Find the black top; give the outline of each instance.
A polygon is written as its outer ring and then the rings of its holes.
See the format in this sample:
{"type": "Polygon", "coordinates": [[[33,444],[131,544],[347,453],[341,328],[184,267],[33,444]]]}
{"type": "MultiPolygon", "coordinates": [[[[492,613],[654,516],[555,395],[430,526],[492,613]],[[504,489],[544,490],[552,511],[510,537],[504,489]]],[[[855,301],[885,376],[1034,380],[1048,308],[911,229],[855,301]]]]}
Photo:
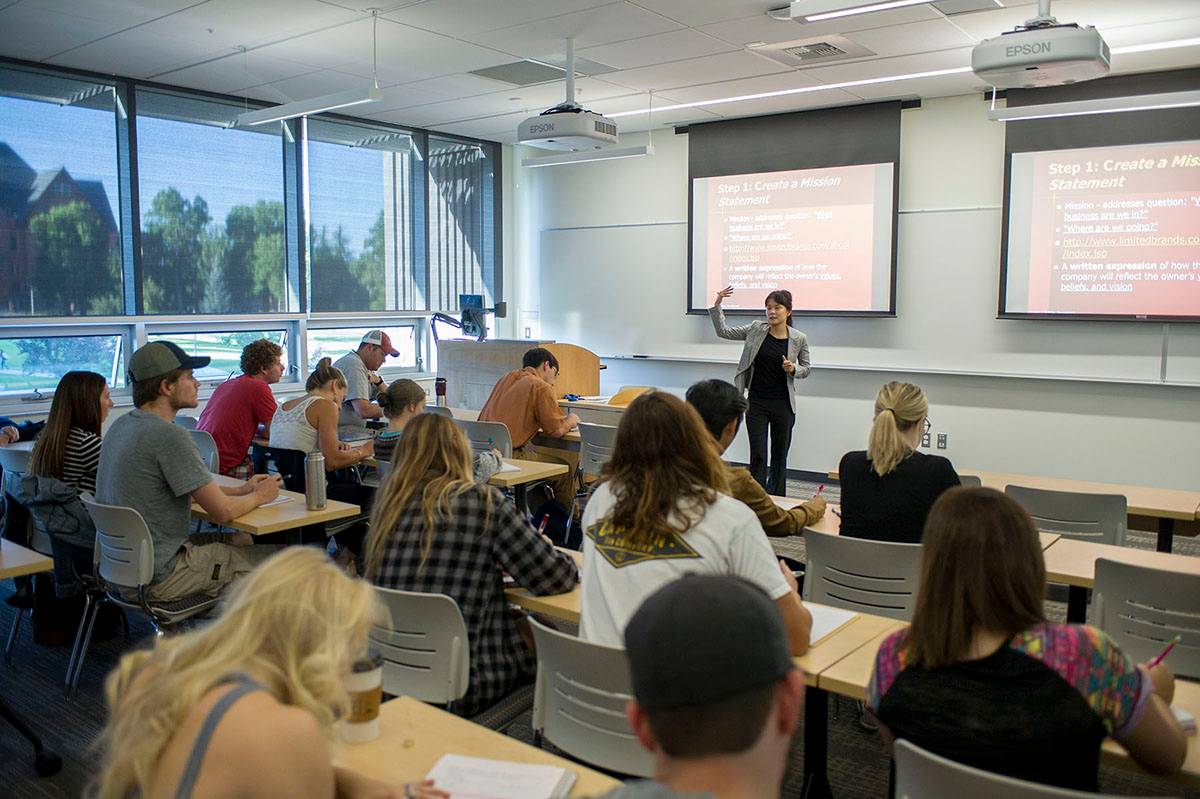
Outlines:
{"type": "Polygon", "coordinates": [[[787,375],[783,368],[783,360],[787,355],[789,338],[776,338],[768,333],[761,345],[754,359],[752,376],[749,388],[752,395],[760,399],[787,399],[788,394],[787,375]]]}
{"type": "Polygon", "coordinates": [[[844,454],[839,466],[839,478],[841,489],[841,534],[859,538],[902,543],[920,543],[926,518],[933,504],[943,491],[961,483],[949,459],[914,451],[883,478],[876,474],[865,451],[853,451],[844,454]]]}

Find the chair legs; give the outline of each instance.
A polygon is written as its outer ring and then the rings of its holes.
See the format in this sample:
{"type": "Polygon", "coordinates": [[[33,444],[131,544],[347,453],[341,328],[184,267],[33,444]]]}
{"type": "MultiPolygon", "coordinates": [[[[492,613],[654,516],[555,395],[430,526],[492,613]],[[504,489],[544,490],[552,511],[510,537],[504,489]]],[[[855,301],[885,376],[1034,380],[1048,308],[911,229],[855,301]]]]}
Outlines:
{"type": "Polygon", "coordinates": [[[11,663],[12,652],[17,634],[25,612],[25,608],[18,608],[8,635],[4,651],[4,660],[7,665],[11,663]]]}
{"type": "Polygon", "coordinates": [[[53,752],[45,749],[40,739],[36,734],[21,718],[16,715],[15,711],[0,699],[0,716],[6,720],[24,737],[32,744],[35,756],[34,767],[39,776],[46,777],[53,776],[61,770],[62,764],[61,758],[53,752]]]}
{"type": "Polygon", "coordinates": [[[95,622],[100,606],[105,603],[106,599],[102,597],[94,600],[88,595],[85,606],[85,613],[81,618],[66,677],[66,689],[69,696],[76,693],[84,662],[89,648],[95,622]]]}

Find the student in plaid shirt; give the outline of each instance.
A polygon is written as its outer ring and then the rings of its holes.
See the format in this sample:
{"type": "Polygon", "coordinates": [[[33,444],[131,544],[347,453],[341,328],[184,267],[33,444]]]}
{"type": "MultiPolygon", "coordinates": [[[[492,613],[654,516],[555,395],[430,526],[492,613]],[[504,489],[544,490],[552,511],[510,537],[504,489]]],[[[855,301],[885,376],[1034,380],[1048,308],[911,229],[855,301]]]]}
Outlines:
{"type": "Polygon", "coordinates": [[[579,579],[574,562],[533,529],[518,510],[497,490],[472,481],[471,452],[464,434],[451,418],[423,413],[408,423],[394,456],[392,473],[378,490],[373,509],[367,548],[366,577],[381,587],[448,595],[456,601],[466,622],[470,643],[470,684],[466,695],[454,705],[456,712],[468,716],[480,712],[535,675],[536,657],[520,631],[524,620],[512,615],[505,600],[502,572],[510,574],[519,585],[538,595],[570,591],[579,579]]]}

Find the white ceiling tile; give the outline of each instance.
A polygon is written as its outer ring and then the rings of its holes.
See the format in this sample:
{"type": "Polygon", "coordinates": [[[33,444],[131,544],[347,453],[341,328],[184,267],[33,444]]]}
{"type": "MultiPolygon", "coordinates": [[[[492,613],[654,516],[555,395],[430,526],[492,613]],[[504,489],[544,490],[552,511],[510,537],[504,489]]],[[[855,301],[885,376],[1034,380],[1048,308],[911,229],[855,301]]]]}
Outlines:
{"type": "Polygon", "coordinates": [[[682,29],[665,33],[584,49],[578,55],[612,66],[618,70],[636,68],[673,61],[721,53],[739,49],[726,42],[691,29],[682,29]]]}
{"type": "MultiPolygon", "coordinates": [[[[604,115],[647,109],[649,103],[649,93],[639,92],[605,99],[595,103],[591,109],[604,115]]],[[[653,100],[655,108],[682,102],[680,98],[674,95],[668,96],[655,93],[653,100]]],[[[656,121],[660,113],[656,111],[654,115],[656,121]]],[[[642,119],[639,115],[627,119],[642,119]]]]}
{"type": "Polygon", "coordinates": [[[606,74],[604,79],[632,88],[642,90],[667,90],[672,88],[789,71],[786,66],[741,50],[727,53],[630,70],[625,70],[606,74]]]}
{"type": "Polygon", "coordinates": [[[491,138],[491,134],[506,133],[510,131],[515,132],[520,122],[528,117],[524,112],[519,112],[459,122],[437,124],[433,125],[433,129],[444,132],[481,138],[491,138]]]}
{"type": "Polygon", "coordinates": [[[119,29],[127,28],[177,11],[196,4],[199,0],[22,0],[21,5],[39,10],[76,16],[107,23],[116,23],[119,29]]]}
{"type": "Polygon", "coordinates": [[[1106,28],[1101,31],[1106,42],[1113,48],[1131,45],[1138,45],[1192,38],[1200,35],[1200,4],[1198,4],[1197,15],[1186,19],[1173,20],[1106,28]]]}
{"type": "Polygon", "coordinates": [[[947,20],[939,19],[882,28],[868,29],[847,34],[846,38],[867,48],[882,57],[886,57],[973,45],[975,41],[947,20]]]}
{"type": "Polygon", "coordinates": [[[21,3],[0,10],[0,52],[8,56],[32,60],[40,60],[87,43],[126,27],[121,23],[113,20],[99,21],[37,8],[21,3]]]}
{"type": "Polygon", "coordinates": [[[378,106],[378,113],[453,100],[461,101],[465,98],[506,90],[506,83],[465,73],[394,85],[383,89],[384,96],[378,106]]]}
{"type": "Polygon", "coordinates": [[[825,90],[810,93],[772,97],[708,106],[703,106],[704,110],[717,113],[726,118],[737,118],[789,112],[811,108],[828,107],[861,103],[861,98],[842,90],[825,90]]]}
{"type": "Polygon", "coordinates": [[[1115,55],[1112,62],[1112,73],[1120,74],[1190,68],[1200,65],[1200,45],[1190,47],[1143,53],[1115,55]]]}
{"type": "MultiPolygon", "coordinates": [[[[921,54],[850,62],[805,70],[809,77],[819,82],[827,84],[917,73],[970,66],[971,47],[921,54]]],[[[903,93],[904,89],[898,89],[896,93],[903,93]]]]}
{"type": "Polygon", "coordinates": [[[679,87],[671,90],[670,95],[682,102],[692,102],[727,97],[740,96],[758,93],[816,86],[821,84],[800,70],[790,70],[779,74],[687,87],[679,87]]]}
{"type": "Polygon", "coordinates": [[[574,36],[576,48],[580,49],[676,30],[684,26],[662,16],[625,2],[619,2],[587,10],[553,17],[501,29],[475,34],[465,37],[474,42],[524,57],[543,58],[563,54],[565,47],[565,38],[574,36]]]}
{"type": "Polygon", "coordinates": [[[304,75],[314,71],[313,67],[267,56],[255,51],[227,55],[217,60],[164,73],[154,76],[159,82],[224,93],[238,93],[243,90],[304,75]]]}
{"type": "Polygon", "coordinates": [[[146,24],[142,29],[170,34],[225,47],[251,46],[258,43],[277,40],[361,18],[360,14],[313,0],[209,0],[202,3],[146,24]]]}
{"type": "Polygon", "coordinates": [[[419,108],[397,109],[381,112],[373,112],[370,106],[364,106],[355,115],[363,118],[381,121],[404,126],[426,127],[443,120],[436,115],[425,113],[419,108]]]}
{"type": "Polygon", "coordinates": [[[787,4],[779,0],[635,0],[637,4],[689,26],[697,26],[752,16],[764,15],[769,10],[787,4]]]}
{"type": "Polygon", "coordinates": [[[405,7],[386,14],[387,18],[428,30],[459,37],[522,24],[611,4],[614,0],[498,0],[431,0],[423,3],[410,3],[405,7]]]}
{"type": "Polygon", "coordinates": [[[129,77],[144,78],[235,52],[232,48],[209,45],[182,37],[158,32],[149,32],[140,27],[113,35],[68,51],[50,59],[50,63],[129,77]]]}
{"type": "MultiPolygon", "coordinates": [[[[439,102],[411,109],[420,111],[424,115],[431,114],[441,122],[463,120],[506,113],[523,113],[526,117],[536,114],[563,101],[564,97],[564,85],[560,82],[527,87],[512,87],[505,90],[457,100],[439,102]]],[[[597,79],[583,78],[576,83],[578,101],[589,108],[595,99],[631,94],[630,90],[622,86],[616,86],[597,79]]]]}
{"type": "Polygon", "coordinates": [[[703,26],[698,29],[739,46],[743,46],[756,42],[772,44],[834,33],[841,33],[943,18],[929,6],[921,5],[870,14],[866,14],[823,22],[803,24],[792,21],[778,21],[763,15],[749,17],[703,26]]]}
{"type": "MultiPolygon", "coordinates": [[[[691,108],[653,114],[652,123],[656,139],[660,135],[669,136],[673,133],[661,129],[685,124],[706,121],[712,121],[722,118],[719,114],[705,109],[697,108],[691,108]]],[[[633,133],[647,130],[648,126],[647,122],[648,118],[644,116],[622,118],[616,120],[620,134],[633,133]]]]}
{"type": "MultiPolygon", "coordinates": [[[[303,100],[358,88],[367,88],[371,81],[360,76],[333,70],[317,70],[296,77],[259,86],[249,90],[250,95],[265,102],[284,103],[303,100]]],[[[371,104],[358,107],[362,110],[370,109],[371,104]]]]}
{"type": "Polygon", "coordinates": [[[846,91],[866,100],[877,101],[891,99],[929,98],[970,94],[982,94],[991,88],[971,73],[959,74],[909,80],[895,83],[875,84],[848,88],[846,91]]]}

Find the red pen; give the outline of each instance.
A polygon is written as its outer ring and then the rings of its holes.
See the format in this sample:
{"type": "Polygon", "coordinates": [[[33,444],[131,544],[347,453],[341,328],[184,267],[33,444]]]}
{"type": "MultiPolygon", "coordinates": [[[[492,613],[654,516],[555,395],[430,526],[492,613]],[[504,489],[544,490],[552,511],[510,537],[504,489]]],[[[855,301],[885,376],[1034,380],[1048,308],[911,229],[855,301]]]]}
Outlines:
{"type": "Polygon", "coordinates": [[[1168,644],[1164,650],[1149,664],[1149,668],[1153,668],[1160,664],[1171,651],[1181,640],[1181,635],[1177,634],[1168,644]]]}
{"type": "Polygon", "coordinates": [[[815,495],[818,496],[822,493],[826,485],[822,484],[821,484],[817,490],[815,495]]]}
{"type": "Polygon", "coordinates": [[[548,525],[549,517],[549,513],[543,515],[543,518],[538,529],[538,534],[540,535],[544,533],[544,531],[548,525]]]}

